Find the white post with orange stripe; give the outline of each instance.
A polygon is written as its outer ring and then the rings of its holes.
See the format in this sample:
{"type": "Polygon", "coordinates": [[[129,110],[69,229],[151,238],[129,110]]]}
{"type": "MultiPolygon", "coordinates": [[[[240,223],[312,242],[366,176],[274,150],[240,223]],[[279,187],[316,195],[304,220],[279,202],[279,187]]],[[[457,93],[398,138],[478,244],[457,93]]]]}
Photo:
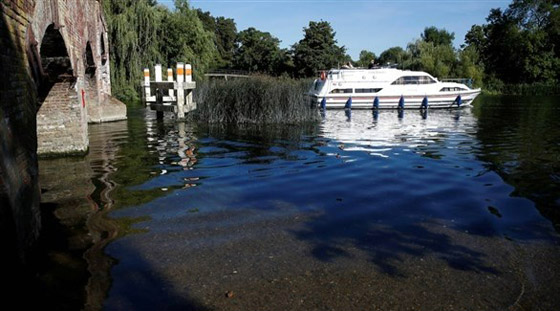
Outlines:
{"type": "Polygon", "coordinates": [[[185,67],[185,81],[188,82],[192,82],[192,68],[191,64],[186,64],[185,67]]]}
{"type": "Polygon", "coordinates": [[[151,97],[150,82],[150,72],[149,68],[145,68],[144,71],[144,81],[145,97],[146,105],[149,105],[150,97],[151,97]]]}
{"type": "MultiPolygon", "coordinates": [[[[187,111],[192,111],[194,107],[191,107],[193,102],[193,98],[192,91],[188,91],[186,98],[185,104],[187,109],[187,111]]],[[[191,83],[192,81],[192,73],[193,73],[191,64],[186,64],[185,67],[185,78],[186,82],[191,83]]]]}
{"type": "Polygon", "coordinates": [[[185,115],[184,108],[185,102],[184,85],[184,77],[185,65],[182,63],[177,63],[177,96],[176,100],[177,104],[177,118],[179,119],[183,119],[185,115]]]}
{"type": "MultiPolygon", "coordinates": [[[[167,71],[167,81],[169,82],[173,82],[173,70],[172,68],[168,68],[167,71]]],[[[174,93],[174,92],[173,88],[170,88],[168,94],[170,98],[170,101],[173,101],[174,93]]]]}

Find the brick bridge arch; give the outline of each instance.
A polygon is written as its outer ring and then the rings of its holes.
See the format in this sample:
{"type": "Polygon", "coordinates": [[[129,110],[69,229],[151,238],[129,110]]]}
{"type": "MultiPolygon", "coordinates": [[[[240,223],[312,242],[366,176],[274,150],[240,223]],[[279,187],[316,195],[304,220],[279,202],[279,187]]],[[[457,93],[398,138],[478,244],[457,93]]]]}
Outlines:
{"type": "Polygon", "coordinates": [[[126,106],[111,97],[110,76],[107,43],[107,28],[103,13],[101,0],[41,0],[34,3],[33,13],[28,38],[33,38],[32,53],[41,56],[34,59],[40,64],[30,64],[31,67],[37,67],[40,72],[37,83],[39,94],[37,121],[38,154],[60,154],[85,153],[89,146],[87,124],[93,122],[113,121],[126,118],[126,106]]]}
{"type": "MultiPolygon", "coordinates": [[[[25,261],[26,254],[39,232],[41,220],[39,206],[40,194],[37,153],[67,153],[82,152],[88,149],[87,123],[122,119],[126,118],[126,106],[111,97],[108,35],[102,8],[102,0],[1,0],[0,5],[0,66],[5,76],[0,82],[0,173],[0,243],[5,246],[6,256],[0,256],[0,263],[11,268],[16,257],[25,261]],[[96,73],[91,74],[93,65],[96,73]]],[[[14,288],[15,292],[24,292],[25,289],[14,288]]]]}

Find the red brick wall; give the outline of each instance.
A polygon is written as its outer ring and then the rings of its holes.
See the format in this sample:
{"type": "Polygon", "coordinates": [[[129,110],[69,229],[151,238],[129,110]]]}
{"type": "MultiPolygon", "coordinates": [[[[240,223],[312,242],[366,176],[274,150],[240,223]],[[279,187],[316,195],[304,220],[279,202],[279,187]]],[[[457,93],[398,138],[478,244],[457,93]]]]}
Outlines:
{"type": "Polygon", "coordinates": [[[40,131],[38,138],[38,151],[43,154],[56,153],[82,153],[86,152],[88,147],[87,126],[87,120],[85,120],[85,110],[82,106],[81,101],[81,94],[76,93],[76,87],[74,82],[59,82],[53,86],[37,114],[38,131],[40,131]]]}
{"type": "Polygon", "coordinates": [[[6,250],[2,252],[2,257],[18,253],[21,259],[38,234],[40,227],[38,172],[36,149],[36,117],[37,101],[35,85],[31,77],[30,68],[28,60],[27,31],[35,4],[35,0],[0,0],[0,72],[1,76],[0,81],[0,243],[6,246],[6,250]]]}
{"type": "Polygon", "coordinates": [[[37,150],[47,153],[85,151],[88,145],[87,126],[88,108],[100,106],[101,102],[110,95],[109,62],[102,64],[100,40],[105,39],[105,51],[109,50],[100,0],[0,0],[0,105],[0,243],[4,249],[3,254],[19,254],[21,259],[40,231],[40,215],[39,206],[40,194],[37,158],[37,150]],[[56,83],[43,103],[39,103],[37,90],[41,76],[40,48],[47,26],[56,23],[65,43],[74,74],[73,82],[56,83]],[[85,75],[84,54],[88,40],[91,44],[96,67],[96,75],[86,84],[85,75]],[[86,109],[82,105],[82,89],[86,92],[86,109]],[[18,251],[10,252],[10,246],[18,251]]]}
{"type": "MultiPolygon", "coordinates": [[[[108,72],[109,62],[102,63],[101,47],[100,38],[107,38],[106,30],[101,3],[96,0],[42,0],[36,2],[31,30],[39,43],[37,49],[41,50],[41,44],[47,28],[54,22],[63,37],[72,66],[76,81],[66,92],[51,93],[39,111],[38,125],[39,147],[39,154],[58,154],[82,152],[87,150],[88,143],[87,128],[88,114],[99,114],[101,104],[110,92],[110,84],[108,72]],[[92,49],[94,61],[96,67],[95,74],[92,78],[85,78],[85,54],[88,41],[92,49]],[[85,109],[82,104],[82,91],[84,91],[85,109]],[[64,116],[59,112],[70,112],[64,116]],[[52,124],[60,124],[55,129],[52,124]]],[[[105,51],[109,50],[105,41],[105,51]]]]}

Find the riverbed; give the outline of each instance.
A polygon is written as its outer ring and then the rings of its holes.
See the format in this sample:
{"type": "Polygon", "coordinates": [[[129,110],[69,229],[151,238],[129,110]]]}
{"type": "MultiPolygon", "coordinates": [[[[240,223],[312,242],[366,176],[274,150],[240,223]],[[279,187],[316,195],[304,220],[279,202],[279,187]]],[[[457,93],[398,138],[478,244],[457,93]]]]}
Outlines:
{"type": "Polygon", "coordinates": [[[327,110],[319,123],[293,125],[212,126],[155,119],[155,112],[131,107],[128,121],[90,125],[90,152],[86,157],[40,161],[41,185],[51,236],[66,241],[48,249],[50,263],[41,274],[47,288],[51,288],[50,303],[70,309],[80,305],[89,310],[332,310],[552,310],[560,307],[560,224],[560,98],[480,96],[473,107],[456,110],[404,111],[359,111],[327,110]],[[72,294],[60,294],[64,285],[72,294]],[[72,281],[59,281],[61,273],[72,281]]]}

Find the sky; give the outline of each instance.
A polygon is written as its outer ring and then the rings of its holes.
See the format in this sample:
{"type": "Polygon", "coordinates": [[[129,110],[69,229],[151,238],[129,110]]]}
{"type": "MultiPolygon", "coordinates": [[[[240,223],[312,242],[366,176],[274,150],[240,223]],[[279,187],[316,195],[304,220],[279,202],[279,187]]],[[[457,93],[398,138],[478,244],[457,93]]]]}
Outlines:
{"type": "MultiPolygon", "coordinates": [[[[336,33],[338,44],[346,47],[348,55],[357,60],[361,50],[373,51],[377,56],[390,47],[399,46],[405,48],[407,44],[417,39],[426,27],[433,26],[455,33],[454,45],[458,48],[464,41],[465,35],[474,24],[484,24],[491,8],[507,8],[512,0],[311,0],[190,0],[191,6],[211,13],[214,17],[221,16],[235,19],[238,31],[252,27],[269,33],[281,40],[281,48],[288,48],[303,38],[303,28],[308,26],[309,21],[328,21],[336,33]]],[[[159,3],[172,7],[173,0],[158,0],[159,3]]]]}

